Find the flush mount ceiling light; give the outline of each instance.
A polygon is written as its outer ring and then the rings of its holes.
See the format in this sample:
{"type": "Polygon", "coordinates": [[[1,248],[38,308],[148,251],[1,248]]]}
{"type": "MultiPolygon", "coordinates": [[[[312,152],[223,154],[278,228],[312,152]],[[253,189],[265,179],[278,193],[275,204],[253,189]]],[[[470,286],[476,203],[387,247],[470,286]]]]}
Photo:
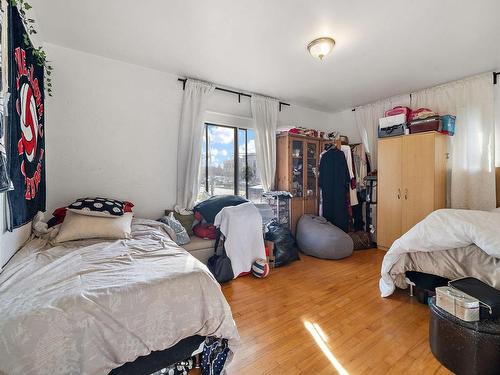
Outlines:
{"type": "Polygon", "coordinates": [[[308,44],[307,48],[309,52],[312,56],[322,60],[330,53],[335,45],[335,39],[328,37],[322,37],[316,39],[312,41],[308,44]]]}

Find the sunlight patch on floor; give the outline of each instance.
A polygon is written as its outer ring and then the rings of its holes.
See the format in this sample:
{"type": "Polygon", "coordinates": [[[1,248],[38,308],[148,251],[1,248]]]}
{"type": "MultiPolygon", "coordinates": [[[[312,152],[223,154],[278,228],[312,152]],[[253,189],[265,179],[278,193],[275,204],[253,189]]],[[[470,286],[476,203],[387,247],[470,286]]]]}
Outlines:
{"type": "Polygon", "coordinates": [[[307,329],[314,339],[319,347],[340,375],[349,375],[349,374],[336,358],[330,350],[327,344],[328,338],[318,324],[309,322],[310,321],[304,321],[304,325],[306,329],[307,329]]]}

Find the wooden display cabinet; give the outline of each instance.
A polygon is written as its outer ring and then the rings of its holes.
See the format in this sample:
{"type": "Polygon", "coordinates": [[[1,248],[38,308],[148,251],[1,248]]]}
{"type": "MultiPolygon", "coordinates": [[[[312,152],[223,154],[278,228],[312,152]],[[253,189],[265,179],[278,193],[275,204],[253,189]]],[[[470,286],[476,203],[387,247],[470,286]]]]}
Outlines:
{"type": "Polygon", "coordinates": [[[290,229],[294,235],[296,231],[296,225],[300,217],[304,214],[318,214],[319,187],[318,186],[318,172],[320,149],[322,141],[316,138],[286,134],[281,134],[277,136],[277,156],[276,185],[277,190],[289,191],[293,197],[291,200],[291,212],[290,229]]]}

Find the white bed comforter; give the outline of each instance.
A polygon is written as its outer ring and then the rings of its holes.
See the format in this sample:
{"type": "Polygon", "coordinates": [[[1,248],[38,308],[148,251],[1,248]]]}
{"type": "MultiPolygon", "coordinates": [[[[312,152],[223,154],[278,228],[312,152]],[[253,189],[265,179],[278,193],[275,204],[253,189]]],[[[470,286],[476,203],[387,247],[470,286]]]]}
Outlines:
{"type": "Polygon", "coordinates": [[[54,246],[50,245],[47,236],[30,241],[7,265],[0,275],[0,374],[104,374],[126,362],[154,351],[169,348],[185,337],[196,335],[224,337],[228,339],[232,351],[239,338],[230,308],[213,276],[204,265],[174,243],[167,234],[164,224],[149,220],[136,219],[133,223],[131,240],[96,240],[74,241],[54,246]]]}
{"type": "Polygon", "coordinates": [[[394,281],[390,274],[390,270],[404,254],[415,252],[428,252],[441,251],[468,246],[474,244],[490,256],[500,259],[500,211],[494,210],[489,212],[483,211],[448,209],[442,209],[432,213],[393,243],[383,260],[379,285],[382,297],[386,297],[392,294],[395,289],[394,281]]]}

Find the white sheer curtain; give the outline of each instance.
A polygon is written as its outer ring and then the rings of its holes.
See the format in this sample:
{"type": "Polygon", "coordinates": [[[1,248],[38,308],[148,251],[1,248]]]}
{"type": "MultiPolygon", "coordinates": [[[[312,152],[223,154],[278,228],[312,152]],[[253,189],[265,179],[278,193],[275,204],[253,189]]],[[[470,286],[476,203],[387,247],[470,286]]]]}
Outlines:
{"type": "Polygon", "coordinates": [[[451,114],[456,115],[456,131],[454,136],[450,138],[450,150],[451,159],[449,165],[449,205],[453,208],[459,208],[483,210],[490,210],[496,207],[494,144],[495,135],[494,112],[494,98],[491,72],[459,81],[413,93],[411,103],[413,108],[425,107],[442,114],[451,114]]]}
{"type": "Polygon", "coordinates": [[[269,191],[273,189],[275,180],[276,162],[276,134],[278,119],[278,112],[279,102],[275,99],[252,94],[251,103],[252,114],[255,125],[255,140],[257,164],[261,179],[262,184],[264,191],[269,191]]]}
{"type": "Polygon", "coordinates": [[[180,211],[186,209],[190,209],[194,206],[198,192],[199,184],[199,175],[204,124],[204,116],[208,99],[216,88],[211,84],[194,80],[187,79],[183,95],[178,142],[177,171],[177,204],[176,208],[180,211]]]}
{"type": "Polygon", "coordinates": [[[397,106],[410,106],[410,95],[399,95],[372,103],[355,109],[355,116],[357,128],[360,133],[362,142],[369,157],[370,165],[372,170],[377,169],[377,152],[378,130],[379,118],[384,117],[384,112],[397,106]]]}

